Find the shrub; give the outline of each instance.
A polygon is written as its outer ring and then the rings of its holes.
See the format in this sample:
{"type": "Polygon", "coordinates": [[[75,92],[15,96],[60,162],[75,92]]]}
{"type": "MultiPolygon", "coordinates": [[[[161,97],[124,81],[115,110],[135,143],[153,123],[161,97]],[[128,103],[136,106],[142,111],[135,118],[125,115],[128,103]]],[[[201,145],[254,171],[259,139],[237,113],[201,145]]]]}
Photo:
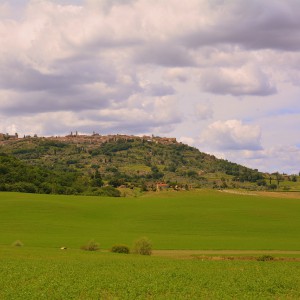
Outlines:
{"type": "Polygon", "coordinates": [[[107,186],[100,188],[98,191],[99,196],[118,197],[122,196],[121,195],[121,192],[115,188],[111,186],[107,186]]]}
{"type": "Polygon", "coordinates": [[[12,246],[17,247],[22,247],[24,245],[20,240],[16,240],[12,245],[12,246]]]}
{"type": "Polygon", "coordinates": [[[151,255],[152,253],[152,244],[150,240],[146,237],[142,237],[134,242],[133,248],[133,252],[137,254],[146,255],[151,255]]]}
{"type": "Polygon", "coordinates": [[[273,190],[277,189],[277,185],[275,184],[270,184],[268,187],[269,190],[273,190]]]}
{"type": "Polygon", "coordinates": [[[270,255],[263,255],[259,257],[258,256],[257,261],[270,261],[274,260],[274,257],[270,255]]]}
{"type": "Polygon", "coordinates": [[[122,253],[129,254],[130,250],[128,246],[126,245],[122,245],[123,244],[119,245],[115,245],[113,247],[112,245],[111,252],[118,253],[122,253]]]}
{"type": "Polygon", "coordinates": [[[92,240],[90,241],[85,245],[81,246],[82,251],[83,250],[90,251],[96,251],[100,249],[99,246],[100,245],[93,240],[92,240]]]}
{"type": "Polygon", "coordinates": [[[33,183],[23,182],[18,182],[10,185],[12,191],[28,193],[35,193],[37,192],[37,188],[33,183]]]}

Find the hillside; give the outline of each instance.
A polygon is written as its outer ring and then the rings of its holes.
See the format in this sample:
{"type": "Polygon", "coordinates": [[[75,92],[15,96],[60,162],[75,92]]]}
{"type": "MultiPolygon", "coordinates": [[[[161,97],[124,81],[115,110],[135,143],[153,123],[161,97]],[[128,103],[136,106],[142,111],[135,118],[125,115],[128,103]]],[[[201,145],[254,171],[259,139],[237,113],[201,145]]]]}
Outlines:
{"type": "Polygon", "coordinates": [[[278,183],[275,177],[271,179],[264,174],[252,169],[214,157],[182,143],[178,143],[176,139],[144,136],[144,137],[117,135],[102,136],[98,134],[88,135],[80,135],[76,133],[63,137],[34,137],[2,136],[0,143],[0,189],[29,192],[68,194],[80,194],[99,195],[108,193],[119,194],[111,188],[138,188],[144,191],[149,190],[154,190],[168,186],[177,189],[202,188],[233,188],[264,189],[278,183]],[[158,186],[157,182],[164,183],[158,186]]]}

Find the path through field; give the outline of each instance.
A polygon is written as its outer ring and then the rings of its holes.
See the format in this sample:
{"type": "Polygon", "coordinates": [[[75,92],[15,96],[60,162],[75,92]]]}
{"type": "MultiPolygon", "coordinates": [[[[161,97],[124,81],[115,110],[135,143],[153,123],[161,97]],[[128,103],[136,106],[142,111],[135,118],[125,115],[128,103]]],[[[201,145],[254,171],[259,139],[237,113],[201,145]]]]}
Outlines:
{"type": "Polygon", "coordinates": [[[275,257],[280,257],[285,256],[292,257],[296,258],[300,260],[300,251],[294,251],[272,250],[156,250],[152,252],[154,256],[167,257],[177,258],[182,259],[191,259],[200,256],[215,256],[219,257],[224,256],[224,257],[233,256],[240,256],[255,257],[263,255],[271,255],[275,257]]]}

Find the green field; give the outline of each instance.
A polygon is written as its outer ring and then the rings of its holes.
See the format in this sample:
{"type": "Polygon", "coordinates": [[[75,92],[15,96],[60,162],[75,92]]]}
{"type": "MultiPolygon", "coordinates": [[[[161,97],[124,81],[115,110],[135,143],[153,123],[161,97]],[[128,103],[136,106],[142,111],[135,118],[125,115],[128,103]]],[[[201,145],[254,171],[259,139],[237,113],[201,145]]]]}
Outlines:
{"type": "Polygon", "coordinates": [[[157,299],[300,299],[300,263],[289,262],[221,261],[181,260],[166,258],[94,252],[87,252],[79,250],[72,250],[62,251],[58,249],[34,248],[12,248],[2,246],[0,254],[0,299],[157,299]]]}
{"type": "Polygon", "coordinates": [[[11,193],[0,193],[0,299],[300,299],[300,264],[299,260],[300,238],[300,198],[290,198],[234,194],[204,190],[202,191],[150,193],[140,197],[124,198],[110,198],[75,196],[63,196],[11,193]],[[152,240],[154,249],[160,254],[166,250],[191,250],[191,254],[201,250],[212,253],[234,251],[241,253],[246,250],[251,251],[263,250],[272,253],[276,250],[284,256],[292,256],[291,252],[297,253],[298,261],[277,261],[265,262],[241,260],[225,261],[214,261],[202,259],[200,255],[179,256],[175,255],[145,257],[134,255],[114,254],[106,251],[114,244],[121,243],[131,245],[133,241],[142,236],[147,236],[152,240]],[[96,252],[83,251],[78,248],[91,239],[100,243],[101,250],[96,252]],[[10,244],[19,239],[24,243],[24,247],[14,247],[10,244]],[[66,251],[59,250],[61,246],[69,247],[66,251]]]}
{"type": "Polygon", "coordinates": [[[65,196],[7,193],[0,193],[0,244],[9,245],[16,240],[21,240],[26,246],[35,247],[57,247],[66,246],[72,248],[78,248],[89,239],[94,239],[99,242],[102,248],[107,249],[116,243],[123,243],[131,245],[133,241],[141,236],[146,236],[151,239],[156,249],[232,249],[257,250],[261,249],[290,250],[300,250],[300,220],[299,216],[300,206],[300,199],[287,199],[247,195],[232,194],[215,191],[201,191],[199,192],[182,192],[156,193],[134,198],[109,198],[74,196],[65,196]]]}

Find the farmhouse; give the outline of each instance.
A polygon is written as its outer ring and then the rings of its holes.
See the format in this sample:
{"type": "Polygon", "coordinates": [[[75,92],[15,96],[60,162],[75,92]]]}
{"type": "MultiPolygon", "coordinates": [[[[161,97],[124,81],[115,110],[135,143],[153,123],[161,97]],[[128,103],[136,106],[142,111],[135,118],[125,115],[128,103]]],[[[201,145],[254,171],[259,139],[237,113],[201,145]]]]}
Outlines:
{"type": "Polygon", "coordinates": [[[156,185],[156,191],[167,190],[169,188],[169,184],[167,184],[163,182],[158,182],[156,185]]]}

